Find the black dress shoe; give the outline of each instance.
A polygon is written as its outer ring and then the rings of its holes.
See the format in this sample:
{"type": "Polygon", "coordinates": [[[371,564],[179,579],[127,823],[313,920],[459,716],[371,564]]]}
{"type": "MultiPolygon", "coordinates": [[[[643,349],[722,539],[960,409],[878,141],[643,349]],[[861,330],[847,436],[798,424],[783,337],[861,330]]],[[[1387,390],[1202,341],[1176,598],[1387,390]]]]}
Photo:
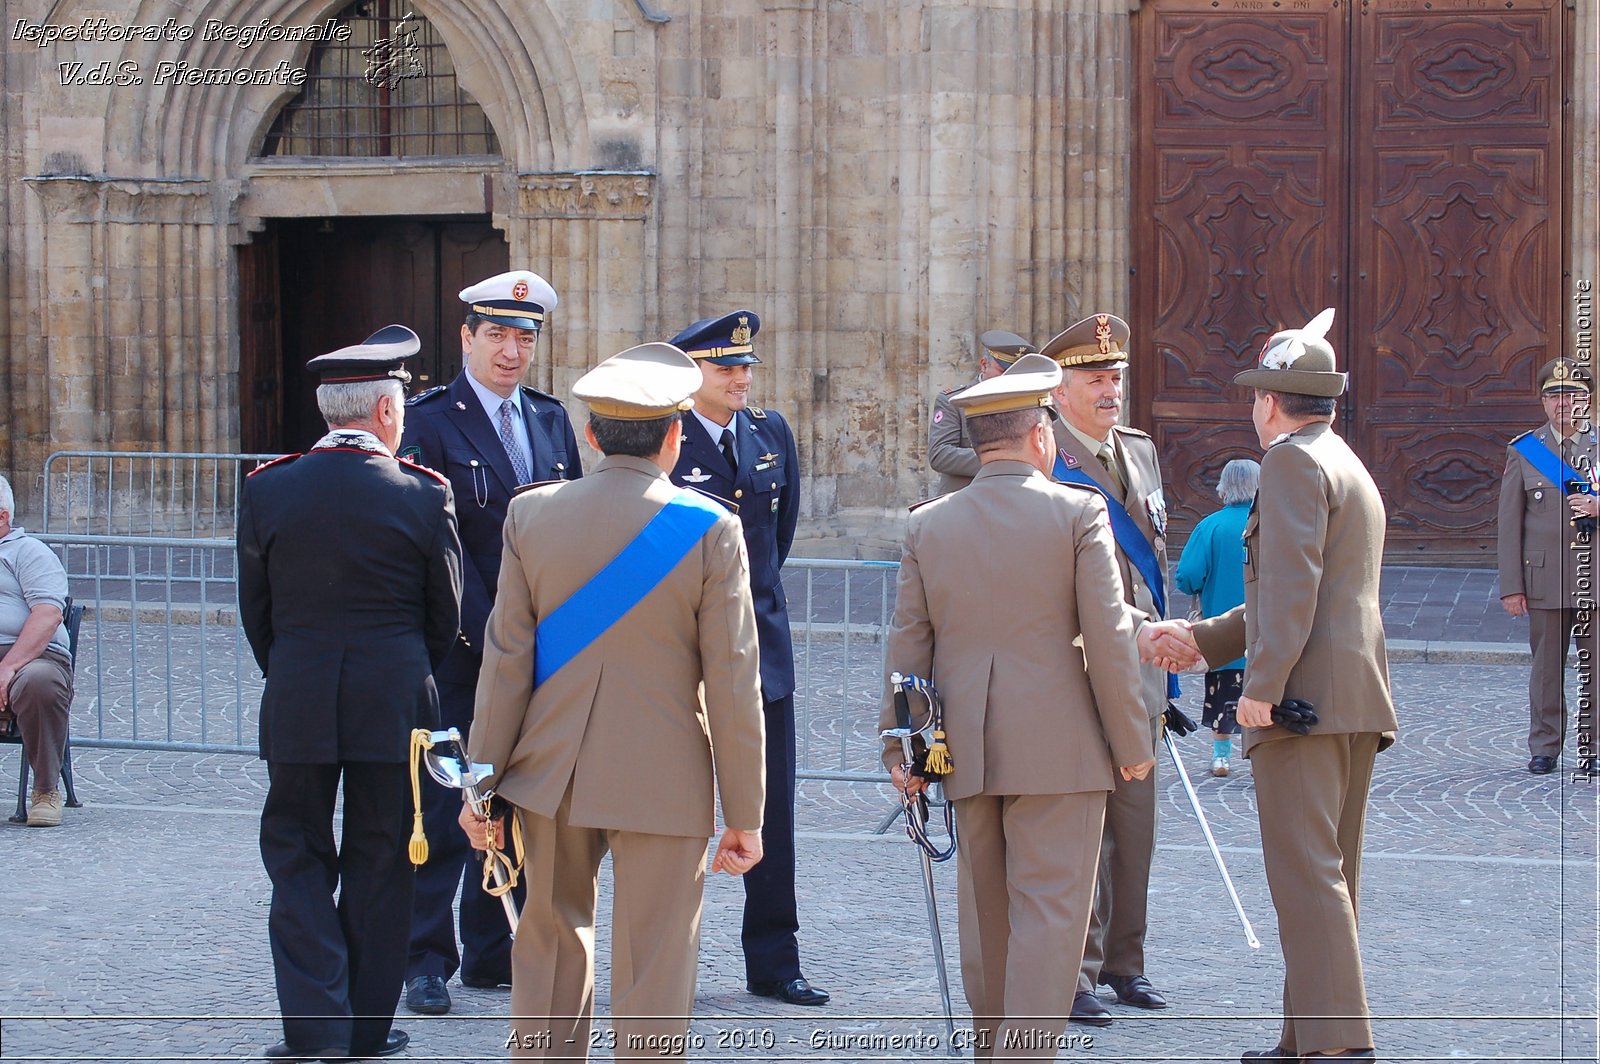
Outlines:
{"type": "Polygon", "coordinates": [[[1271,1049],[1246,1051],[1240,1056],[1241,1064],[1253,1064],[1253,1062],[1262,1062],[1262,1064],[1300,1064],[1301,1058],[1297,1055],[1290,1054],[1277,1045],[1271,1049]]]}
{"type": "Polygon", "coordinates": [[[1094,992],[1078,990],[1075,994],[1069,1020],[1075,1023],[1099,1027],[1111,1026],[1113,1022],[1112,1013],[1094,992]]]}
{"type": "Polygon", "coordinates": [[[475,970],[470,972],[463,968],[460,977],[460,982],[465,986],[477,989],[493,989],[501,987],[510,987],[512,983],[512,974],[509,968],[499,970],[479,971],[475,970]]]}
{"type": "Polygon", "coordinates": [[[1535,755],[1529,760],[1528,771],[1532,774],[1538,775],[1549,774],[1554,770],[1556,762],[1554,757],[1543,755],[1535,755]]]}
{"type": "Polygon", "coordinates": [[[405,1003],[407,1008],[414,1013],[430,1015],[443,1015],[450,1011],[452,1004],[445,980],[441,975],[425,975],[408,980],[405,985],[405,1003]]]}
{"type": "Polygon", "coordinates": [[[1119,1003],[1147,1009],[1168,1009],[1168,1003],[1144,975],[1122,976],[1102,973],[1098,980],[1099,984],[1109,986],[1114,992],[1119,1003]]]}
{"type": "Polygon", "coordinates": [[[351,1054],[355,1060],[366,1060],[392,1056],[398,1054],[408,1046],[410,1040],[408,1035],[405,1031],[397,1029],[391,1029],[382,1047],[375,1050],[351,1054]]]}
{"type": "Polygon", "coordinates": [[[343,1047],[308,1048],[304,1049],[290,1046],[286,1041],[281,1041],[265,1049],[263,1058],[270,1061],[289,1062],[296,1064],[303,1062],[326,1061],[344,1061],[349,1059],[347,1050],[343,1047]]]}
{"type": "Polygon", "coordinates": [[[757,996],[776,999],[788,1004],[804,1006],[821,1006],[831,999],[829,993],[813,986],[802,976],[787,981],[778,983],[765,983],[749,982],[746,987],[750,993],[757,996]]]}

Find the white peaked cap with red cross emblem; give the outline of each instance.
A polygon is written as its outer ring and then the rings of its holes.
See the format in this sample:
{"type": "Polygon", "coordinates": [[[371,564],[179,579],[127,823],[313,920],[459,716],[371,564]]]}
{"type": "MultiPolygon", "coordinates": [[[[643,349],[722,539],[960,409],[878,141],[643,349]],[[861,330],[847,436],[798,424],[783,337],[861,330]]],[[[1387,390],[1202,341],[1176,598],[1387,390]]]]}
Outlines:
{"type": "Polygon", "coordinates": [[[545,279],[528,270],[514,270],[487,278],[460,291],[459,298],[468,305],[469,312],[489,321],[509,327],[538,330],[542,327],[547,314],[556,307],[558,300],[555,290],[545,279]]]}

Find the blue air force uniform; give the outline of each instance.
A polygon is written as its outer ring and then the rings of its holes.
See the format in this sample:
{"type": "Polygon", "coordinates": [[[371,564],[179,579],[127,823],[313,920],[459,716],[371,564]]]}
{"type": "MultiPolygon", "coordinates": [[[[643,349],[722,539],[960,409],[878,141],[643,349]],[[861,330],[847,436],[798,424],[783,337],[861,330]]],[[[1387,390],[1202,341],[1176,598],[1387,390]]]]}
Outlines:
{"type": "MultiPolygon", "coordinates": [[[[683,417],[681,455],[670,480],[736,504],[749,556],[751,591],[755,607],[766,736],[766,794],[763,827],[764,860],[743,877],[746,895],[742,935],[750,991],[799,1004],[822,1004],[828,995],[805,984],[799,961],[793,823],[796,741],[793,695],[795,687],[792,641],[781,571],[793,542],[799,514],[799,469],[795,438],[785,419],[774,411],[750,407],[735,411],[730,424],[735,462],[731,464],[695,409],[683,417]]],[[[750,341],[761,326],[756,314],[744,310],[694,323],[669,341],[700,362],[734,367],[759,363],[750,341]]]]}
{"type": "MultiPolygon", "coordinates": [[[[522,482],[482,395],[493,395],[464,368],[449,384],[420,393],[408,402],[400,457],[437,471],[448,480],[455,495],[463,555],[463,584],[460,638],[436,672],[442,725],[469,735],[486,623],[495,598],[502,555],[502,530],[510,501],[521,484],[572,479],[582,476],[577,439],[563,404],[551,394],[523,385],[515,393],[518,417],[511,421],[527,465],[528,479],[522,482]]],[[[418,871],[407,972],[408,1004],[413,1004],[410,983],[426,975],[449,979],[459,966],[464,984],[493,986],[509,982],[511,938],[500,901],[481,890],[481,864],[467,860],[471,847],[457,824],[461,795],[425,780],[423,811],[430,858],[418,871]],[[461,887],[460,949],[457,953],[452,906],[458,883],[461,887]]],[[[518,329],[538,329],[557,296],[543,279],[527,271],[514,271],[482,281],[460,293],[470,312],[487,322],[518,329]]],[[[426,1011],[448,1011],[448,998],[426,1011]]]]}

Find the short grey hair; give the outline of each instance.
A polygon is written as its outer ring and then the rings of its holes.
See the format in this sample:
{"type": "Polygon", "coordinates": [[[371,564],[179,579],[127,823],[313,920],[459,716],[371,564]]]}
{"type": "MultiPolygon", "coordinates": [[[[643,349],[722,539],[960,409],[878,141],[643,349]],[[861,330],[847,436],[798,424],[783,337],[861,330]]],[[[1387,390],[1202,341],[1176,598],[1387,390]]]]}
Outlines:
{"type": "Polygon", "coordinates": [[[319,410],[330,429],[370,421],[380,399],[386,395],[391,396],[397,405],[403,405],[405,397],[404,384],[395,379],[323,384],[317,388],[316,395],[319,410]]]}
{"type": "Polygon", "coordinates": [[[1260,476],[1260,464],[1252,459],[1236,459],[1228,462],[1224,467],[1220,475],[1217,487],[1218,494],[1222,502],[1226,505],[1252,501],[1259,488],[1260,476]]]}
{"type": "Polygon", "coordinates": [[[0,474],[0,512],[3,512],[15,518],[15,500],[13,490],[7,478],[0,474]]]}

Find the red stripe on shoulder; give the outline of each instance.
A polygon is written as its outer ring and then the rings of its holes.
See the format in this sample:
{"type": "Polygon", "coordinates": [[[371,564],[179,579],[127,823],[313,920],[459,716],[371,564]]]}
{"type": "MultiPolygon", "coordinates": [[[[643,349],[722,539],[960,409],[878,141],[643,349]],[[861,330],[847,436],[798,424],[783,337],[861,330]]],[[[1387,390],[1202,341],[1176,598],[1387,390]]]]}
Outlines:
{"type": "Polygon", "coordinates": [[[302,453],[292,453],[283,455],[279,457],[263,463],[245,475],[249,476],[253,476],[265,470],[281,464],[289,462],[302,457],[302,453]]]}
{"type": "Polygon", "coordinates": [[[395,459],[402,465],[419,471],[426,474],[443,485],[449,487],[449,481],[444,476],[432,469],[404,458],[395,459]]]}

